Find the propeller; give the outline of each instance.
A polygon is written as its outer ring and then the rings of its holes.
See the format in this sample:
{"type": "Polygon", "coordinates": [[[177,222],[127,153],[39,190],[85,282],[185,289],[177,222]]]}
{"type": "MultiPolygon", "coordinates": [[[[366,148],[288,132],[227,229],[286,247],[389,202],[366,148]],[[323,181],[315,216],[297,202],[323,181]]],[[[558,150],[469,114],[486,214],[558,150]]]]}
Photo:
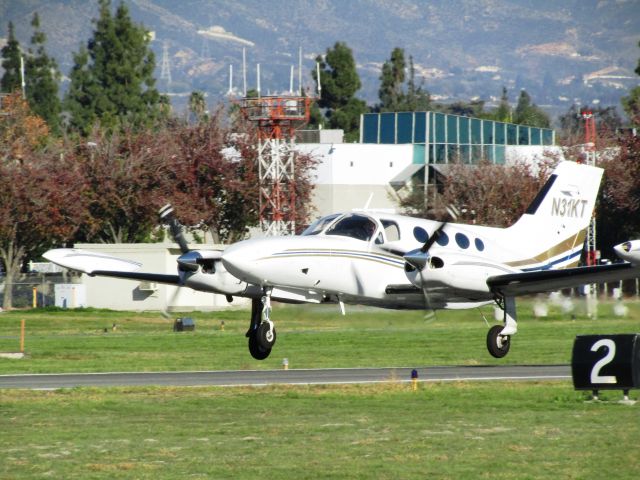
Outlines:
{"type": "MultiPolygon", "coordinates": [[[[167,204],[159,210],[159,216],[162,223],[166,224],[169,228],[170,234],[172,238],[178,245],[182,254],[177,260],[178,264],[178,272],[181,284],[183,283],[186,271],[193,271],[197,269],[197,265],[193,268],[194,262],[190,261],[193,258],[183,258],[186,257],[193,257],[193,252],[189,248],[183,232],[182,226],[175,217],[173,208],[171,204],[167,204]]],[[[165,308],[162,312],[162,316],[167,319],[171,319],[170,310],[171,306],[176,302],[182,287],[179,285],[174,291],[167,303],[165,308]]]]}
{"type": "Polygon", "coordinates": [[[183,254],[190,252],[187,242],[182,229],[182,226],[175,217],[173,208],[171,204],[167,204],[159,210],[159,215],[162,222],[168,225],[172,239],[178,244],[181,252],[183,254]]]}
{"type": "Polygon", "coordinates": [[[171,297],[167,303],[167,307],[162,313],[165,318],[170,318],[169,311],[170,306],[176,302],[182,287],[191,275],[202,270],[203,273],[210,274],[216,274],[216,262],[220,261],[222,252],[215,250],[191,250],[184,235],[182,226],[175,216],[173,208],[171,204],[167,204],[159,210],[159,214],[161,222],[169,227],[170,234],[175,243],[179,245],[181,255],[177,258],[178,272],[180,282],[171,297]]]}
{"type": "Polygon", "coordinates": [[[427,263],[430,258],[429,251],[437,240],[441,237],[445,227],[451,220],[455,221],[459,215],[458,209],[454,205],[450,205],[445,208],[450,219],[442,222],[434,232],[430,235],[422,246],[418,249],[411,251],[404,255],[405,261],[412,267],[422,272],[427,263]]]}
{"type": "Polygon", "coordinates": [[[431,259],[429,252],[433,245],[443,234],[444,229],[450,221],[455,221],[459,215],[459,211],[454,205],[448,205],[446,209],[449,219],[442,222],[435,231],[431,234],[420,248],[407,253],[403,256],[407,264],[404,269],[412,268],[418,271],[420,278],[421,287],[424,297],[425,308],[429,313],[425,314],[425,320],[430,320],[436,317],[435,310],[432,306],[427,288],[425,283],[424,270],[427,264],[431,259]]]}

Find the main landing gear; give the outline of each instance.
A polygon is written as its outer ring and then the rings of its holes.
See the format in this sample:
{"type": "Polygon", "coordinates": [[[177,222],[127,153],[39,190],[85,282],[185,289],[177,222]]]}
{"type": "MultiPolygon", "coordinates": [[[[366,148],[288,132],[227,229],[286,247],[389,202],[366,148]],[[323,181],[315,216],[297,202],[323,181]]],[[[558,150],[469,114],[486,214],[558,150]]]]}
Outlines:
{"type": "Polygon", "coordinates": [[[496,358],[503,358],[509,352],[511,336],[517,333],[516,310],[515,297],[496,297],[495,301],[504,313],[504,325],[496,325],[491,327],[487,335],[487,348],[490,354],[496,358]]]}
{"type": "Polygon", "coordinates": [[[249,351],[252,357],[258,360],[263,360],[268,357],[276,340],[276,331],[273,323],[270,319],[271,306],[270,301],[270,291],[265,290],[263,296],[259,299],[252,299],[252,306],[251,321],[249,329],[246,334],[248,338],[248,343],[249,351]]]}

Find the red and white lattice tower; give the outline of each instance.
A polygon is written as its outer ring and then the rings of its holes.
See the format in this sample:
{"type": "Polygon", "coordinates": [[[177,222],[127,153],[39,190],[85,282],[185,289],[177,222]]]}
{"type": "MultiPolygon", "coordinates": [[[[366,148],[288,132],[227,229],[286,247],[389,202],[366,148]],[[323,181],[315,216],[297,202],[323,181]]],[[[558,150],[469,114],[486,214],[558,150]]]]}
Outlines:
{"type": "MultiPolygon", "coordinates": [[[[585,131],[584,161],[588,165],[595,166],[596,162],[596,128],[594,116],[592,110],[582,110],[582,118],[584,119],[585,131]]],[[[587,232],[587,265],[597,265],[598,259],[596,244],[596,227],[595,210],[587,232]]]]}
{"type": "Polygon", "coordinates": [[[260,97],[246,97],[241,100],[241,107],[244,117],[257,124],[260,202],[259,210],[260,226],[265,235],[286,235],[295,233],[295,205],[296,201],[295,188],[295,130],[308,123],[312,98],[300,96],[264,96],[260,97]]]}

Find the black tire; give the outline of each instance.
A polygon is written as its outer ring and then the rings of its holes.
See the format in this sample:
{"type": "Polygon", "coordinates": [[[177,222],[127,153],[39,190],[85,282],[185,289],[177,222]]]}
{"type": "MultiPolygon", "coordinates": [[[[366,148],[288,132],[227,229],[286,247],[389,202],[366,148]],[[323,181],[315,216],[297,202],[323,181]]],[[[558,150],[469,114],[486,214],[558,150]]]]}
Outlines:
{"type": "Polygon", "coordinates": [[[269,323],[265,321],[259,325],[254,334],[255,334],[258,345],[264,349],[272,349],[276,341],[276,331],[274,327],[271,335],[269,323]]]}
{"type": "Polygon", "coordinates": [[[249,337],[248,343],[249,351],[252,357],[257,360],[264,360],[269,356],[271,352],[271,348],[266,349],[259,345],[257,339],[256,332],[253,332],[249,337]]]}
{"type": "Polygon", "coordinates": [[[495,358],[502,358],[509,352],[510,346],[510,336],[502,336],[498,334],[503,330],[504,326],[500,325],[495,325],[491,327],[487,335],[487,348],[490,354],[495,358]]]}

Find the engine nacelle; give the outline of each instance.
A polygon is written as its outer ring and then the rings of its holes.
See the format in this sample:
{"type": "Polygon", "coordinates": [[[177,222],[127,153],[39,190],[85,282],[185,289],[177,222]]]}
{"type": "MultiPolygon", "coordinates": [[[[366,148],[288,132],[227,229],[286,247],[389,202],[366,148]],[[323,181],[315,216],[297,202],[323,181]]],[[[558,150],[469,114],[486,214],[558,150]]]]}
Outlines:
{"type": "Polygon", "coordinates": [[[245,292],[247,288],[247,283],[235,277],[226,270],[220,259],[221,256],[219,251],[191,251],[181,256],[178,260],[181,270],[186,273],[184,281],[184,285],[195,290],[222,294],[227,295],[239,295],[245,292]]]}
{"type": "Polygon", "coordinates": [[[460,254],[435,254],[428,257],[423,269],[410,268],[406,269],[407,277],[412,284],[420,288],[433,289],[450,289],[460,292],[467,292],[490,293],[486,280],[492,276],[518,272],[519,271],[501,263],[492,262],[483,257],[460,254]]]}

